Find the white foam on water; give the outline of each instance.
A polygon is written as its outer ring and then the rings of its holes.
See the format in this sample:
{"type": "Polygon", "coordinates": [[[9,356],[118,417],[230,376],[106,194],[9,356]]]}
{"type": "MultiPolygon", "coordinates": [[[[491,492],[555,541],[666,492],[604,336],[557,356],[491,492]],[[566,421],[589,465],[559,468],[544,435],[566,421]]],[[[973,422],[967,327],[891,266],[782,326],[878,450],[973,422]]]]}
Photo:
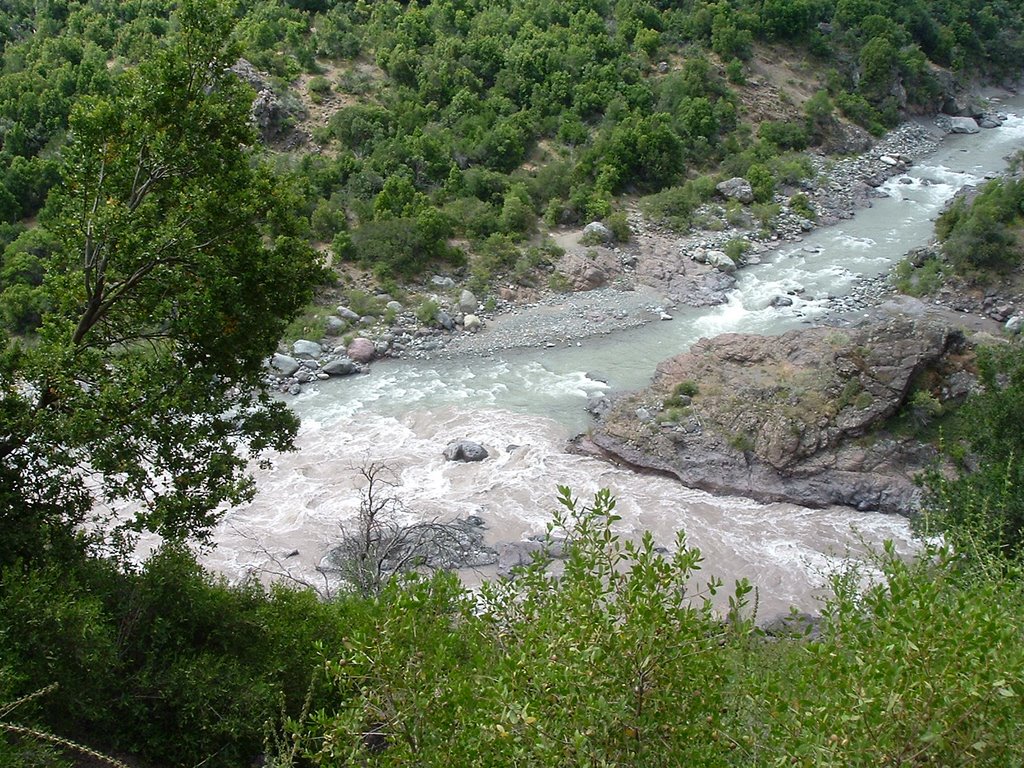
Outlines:
{"type": "Polygon", "coordinates": [[[207,555],[207,563],[235,578],[284,565],[309,582],[317,582],[316,564],[341,535],[342,526],[351,527],[359,505],[360,467],[373,462],[385,462],[393,471],[391,492],[406,505],[401,523],[479,515],[487,522],[492,544],[542,533],[556,507],[556,485],[568,484],[585,504],[599,488],[609,488],[617,497],[621,522],[616,526],[623,536],[639,537],[644,530],[653,530],[659,545],[672,546],[677,530],[685,530],[690,544],[701,548],[705,556],[703,576],[718,575],[728,584],[744,576],[759,586],[762,610],[772,614],[786,611],[791,604],[812,610],[821,591],[830,548],[853,540],[846,529],[856,523],[876,546],[886,536],[908,541],[905,519],[840,510],[808,510],[785,504],[762,505],[746,499],[714,496],[684,487],[672,479],[634,473],[591,458],[564,453],[566,431],[552,420],[499,409],[448,406],[387,417],[369,412],[358,415],[356,424],[304,429],[299,439],[300,452],[280,456],[273,470],[257,472],[259,492],[254,502],[227,513],[217,530],[218,548],[207,555]],[[441,454],[449,439],[470,437],[487,448],[491,457],[480,463],[446,462],[441,454]]]}

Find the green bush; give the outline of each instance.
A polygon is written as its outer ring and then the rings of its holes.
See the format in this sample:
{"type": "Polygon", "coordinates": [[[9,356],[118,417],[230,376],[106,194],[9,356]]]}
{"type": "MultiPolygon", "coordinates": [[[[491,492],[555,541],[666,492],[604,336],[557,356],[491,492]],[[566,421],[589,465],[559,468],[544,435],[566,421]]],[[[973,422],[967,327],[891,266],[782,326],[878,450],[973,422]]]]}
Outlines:
{"type": "Polygon", "coordinates": [[[742,238],[732,238],[724,245],[724,251],[735,264],[743,264],[743,257],[750,247],[750,242],[742,238]]]}
{"type": "Polygon", "coordinates": [[[685,231],[691,224],[693,212],[701,205],[711,199],[715,190],[715,181],[709,177],[698,177],[678,187],[673,187],[641,199],[641,206],[647,215],[656,221],[679,231],[685,231]]]}
{"type": "Polygon", "coordinates": [[[817,213],[813,207],[807,195],[803,193],[796,193],[789,198],[789,206],[791,211],[809,220],[813,221],[817,219],[817,213]]]}
{"type": "Polygon", "coordinates": [[[769,203],[774,196],[776,180],[770,169],[766,165],[760,164],[754,164],[746,171],[746,179],[750,182],[753,192],[755,201],[759,203],[769,203]]]}
{"type": "Polygon", "coordinates": [[[437,301],[433,299],[425,299],[419,306],[416,311],[416,316],[421,325],[429,326],[435,323],[437,318],[440,307],[437,301]]]}
{"type": "Polygon", "coordinates": [[[626,213],[621,210],[608,216],[605,222],[617,243],[624,243],[630,240],[632,233],[626,213]]]}

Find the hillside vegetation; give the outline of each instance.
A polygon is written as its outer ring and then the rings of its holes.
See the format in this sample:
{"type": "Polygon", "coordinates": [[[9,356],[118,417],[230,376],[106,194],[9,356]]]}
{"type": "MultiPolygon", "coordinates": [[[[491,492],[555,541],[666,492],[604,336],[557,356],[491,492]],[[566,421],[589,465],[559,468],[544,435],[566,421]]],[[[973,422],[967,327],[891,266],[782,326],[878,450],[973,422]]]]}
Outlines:
{"type": "MultiPolygon", "coordinates": [[[[538,266],[546,255],[515,246],[534,237],[538,226],[582,223],[615,215],[625,196],[661,193],[645,206],[651,215],[680,227],[714,189],[702,175],[748,176],[763,203],[779,181],[799,178],[800,168],[784,155],[825,142],[848,120],[877,133],[909,111],[936,111],[951,91],[952,79],[1015,76],[1024,60],[1024,14],[1015,4],[942,0],[788,0],[666,3],[635,0],[382,2],[242,1],[233,3],[235,51],[264,73],[257,85],[274,91],[263,127],[277,172],[296,186],[291,213],[336,266],[354,260],[384,280],[413,277],[435,261],[461,265],[471,254],[478,282],[485,283],[497,272],[538,266]],[[743,84],[769,50],[772,57],[799,63],[768,97],[743,84]]],[[[45,207],[49,190],[60,181],[59,162],[74,107],[85,97],[110,95],[124,72],[165,46],[177,27],[169,0],[11,1],[0,12],[0,248],[6,249],[0,283],[6,325],[19,333],[37,326],[48,301],[37,289],[54,248],[45,207]]]]}

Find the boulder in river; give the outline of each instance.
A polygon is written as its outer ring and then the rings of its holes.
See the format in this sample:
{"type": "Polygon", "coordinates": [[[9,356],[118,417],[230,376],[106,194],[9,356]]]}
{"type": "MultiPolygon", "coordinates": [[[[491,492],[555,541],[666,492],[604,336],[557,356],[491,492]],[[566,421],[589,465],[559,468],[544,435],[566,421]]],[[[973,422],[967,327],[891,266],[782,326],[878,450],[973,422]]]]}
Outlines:
{"type": "Polygon", "coordinates": [[[980,130],[978,123],[973,117],[952,117],[950,120],[950,132],[957,134],[971,134],[978,133],[980,130]]]}
{"type": "Polygon", "coordinates": [[[331,361],[323,366],[322,372],[331,376],[345,376],[358,373],[360,369],[358,365],[351,359],[347,357],[342,357],[331,361]]]}
{"type": "MultiPolygon", "coordinates": [[[[940,321],[927,319],[923,308],[913,317],[894,316],[853,328],[808,328],[770,337],[732,333],[697,342],[688,353],[661,362],[651,388],[615,399],[589,436],[596,448],[630,464],[673,474],[688,486],[771,501],[787,501],[812,507],[841,504],[867,509],[909,513],[916,505],[919,491],[911,478],[935,458],[934,450],[886,434],[887,420],[906,406],[916,384],[970,366],[970,347],[962,334],[940,321]],[[673,396],[682,381],[695,393],[686,408],[678,408],[673,396]]],[[[940,400],[947,395],[940,382],[933,391],[940,400]]]]}
{"type": "Polygon", "coordinates": [[[483,446],[476,442],[466,439],[459,439],[449,443],[443,453],[445,459],[449,461],[478,462],[483,460],[488,457],[489,453],[483,446]]]}

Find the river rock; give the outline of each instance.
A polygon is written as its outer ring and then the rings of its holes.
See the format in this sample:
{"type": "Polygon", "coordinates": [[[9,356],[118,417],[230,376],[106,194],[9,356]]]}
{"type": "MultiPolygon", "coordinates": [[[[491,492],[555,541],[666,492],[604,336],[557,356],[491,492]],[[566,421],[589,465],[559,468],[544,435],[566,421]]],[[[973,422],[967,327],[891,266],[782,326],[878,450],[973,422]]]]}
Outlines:
{"type": "Polygon", "coordinates": [[[731,275],[737,271],[736,263],[723,251],[717,250],[707,250],[704,257],[707,264],[726,274],[731,275]]]}
{"type": "Polygon", "coordinates": [[[310,340],[298,339],[292,345],[292,349],[293,355],[297,358],[313,359],[319,357],[323,352],[322,346],[318,343],[310,340]]]}
{"type": "Polygon", "coordinates": [[[466,331],[475,332],[479,330],[482,326],[482,322],[478,316],[474,314],[466,314],[463,319],[463,326],[466,331]]]}
{"type": "Polygon", "coordinates": [[[751,183],[742,177],[734,177],[716,184],[716,189],[721,195],[727,199],[734,199],[744,204],[749,204],[754,202],[754,196],[751,183]]]}
{"type": "Polygon", "coordinates": [[[330,376],[345,376],[354,374],[359,372],[360,368],[353,360],[347,357],[343,357],[331,361],[325,364],[321,370],[330,376]]]}
{"type": "Polygon", "coordinates": [[[589,222],[584,228],[582,238],[587,241],[594,240],[607,244],[614,242],[614,236],[611,230],[607,226],[600,222],[589,222]]]}
{"type": "Polygon", "coordinates": [[[1024,315],[1014,315],[1007,320],[1004,327],[1005,331],[1012,334],[1020,333],[1023,328],[1024,330],[1024,315]]]}
{"type": "Polygon", "coordinates": [[[339,317],[352,323],[357,323],[361,319],[359,314],[346,306],[342,305],[336,308],[336,312],[339,317]]]}
{"type": "Polygon", "coordinates": [[[475,295],[467,289],[463,289],[460,295],[458,306],[461,311],[467,314],[475,312],[478,305],[478,301],[475,295]]]}
{"type": "Polygon", "coordinates": [[[773,308],[778,308],[792,306],[794,302],[791,297],[783,295],[776,295],[769,301],[769,306],[773,308]]]}
{"type": "Polygon", "coordinates": [[[346,350],[347,356],[353,361],[364,364],[372,361],[376,354],[376,350],[374,342],[364,337],[357,337],[351,341],[346,350]]]}
{"type": "Polygon", "coordinates": [[[978,133],[980,129],[976,120],[972,117],[958,117],[950,117],[950,132],[957,134],[971,134],[978,133]]]}
{"type": "Polygon", "coordinates": [[[347,322],[340,318],[335,316],[330,316],[326,319],[325,326],[325,333],[329,336],[337,336],[343,333],[348,326],[347,322]]]}
{"type": "Polygon", "coordinates": [[[454,319],[452,317],[446,310],[439,310],[436,315],[435,321],[438,326],[446,330],[450,331],[454,329],[455,325],[454,319]]]}
{"type": "Polygon", "coordinates": [[[270,360],[270,367],[284,377],[288,377],[293,375],[299,370],[300,366],[299,362],[293,357],[280,353],[275,353],[270,360]]]}
{"type": "Polygon", "coordinates": [[[478,462],[483,460],[488,457],[489,453],[482,445],[473,441],[466,439],[461,439],[450,442],[443,452],[444,458],[449,461],[478,462]]]}
{"type": "Polygon", "coordinates": [[[915,382],[970,366],[963,336],[937,320],[927,320],[923,303],[907,301],[892,310],[903,313],[854,328],[811,328],[792,331],[774,338],[733,333],[698,341],[689,352],[661,363],[650,389],[617,398],[592,431],[590,439],[597,448],[630,464],[673,474],[686,485],[716,492],[743,495],[767,501],[786,501],[812,507],[840,504],[866,509],[910,513],[920,496],[912,477],[935,459],[935,453],[906,440],[887,437],[886,422],[906,404],[915,382]],[[697,385],[691,408],[700,421],[692,425],[692,414],[674,424],[665,421],[665,403],[682,380],[697,385]]]}

